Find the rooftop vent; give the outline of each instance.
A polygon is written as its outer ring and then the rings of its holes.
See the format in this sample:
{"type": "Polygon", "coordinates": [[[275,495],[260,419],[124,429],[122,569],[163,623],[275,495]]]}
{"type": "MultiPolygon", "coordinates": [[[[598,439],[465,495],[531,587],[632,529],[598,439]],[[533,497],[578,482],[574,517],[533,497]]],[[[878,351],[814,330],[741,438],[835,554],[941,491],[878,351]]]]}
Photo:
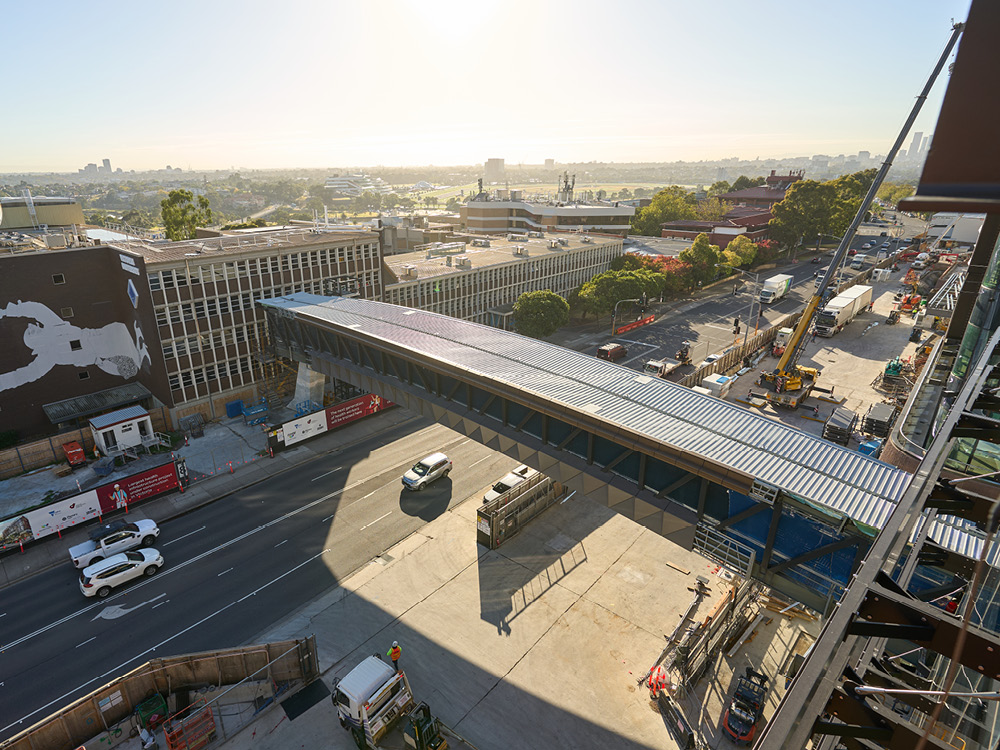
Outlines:
{"type": "Polygon", "coordinates": [[[401,278],[410,279],[416,279],[418,276],[418,270],[416,266],[410,265],[403,265],[402,268],[401,278]]]}

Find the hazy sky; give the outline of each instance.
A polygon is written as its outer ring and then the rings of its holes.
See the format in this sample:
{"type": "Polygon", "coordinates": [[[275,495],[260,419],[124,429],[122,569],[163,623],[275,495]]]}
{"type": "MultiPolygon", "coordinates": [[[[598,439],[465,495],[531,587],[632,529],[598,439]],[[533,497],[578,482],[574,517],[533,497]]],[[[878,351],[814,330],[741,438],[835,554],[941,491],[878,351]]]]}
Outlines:
{"type": "MultiPolygon", "coordinates": [[[[469,164],[500,156],[509,163],[555,161],[662,161],[886,152],[949,37],[952,20],[965,20],[971,0],[758,0],[352,0],[245,0],[55,1],[3,3],[5,76],[0,95],[0,171],[71,171],[106,157],[124,170],[178,166],[191,169],[469,164]]],[[[942,73],[914,129],[932,132],[947,79],[942,73]]]]}

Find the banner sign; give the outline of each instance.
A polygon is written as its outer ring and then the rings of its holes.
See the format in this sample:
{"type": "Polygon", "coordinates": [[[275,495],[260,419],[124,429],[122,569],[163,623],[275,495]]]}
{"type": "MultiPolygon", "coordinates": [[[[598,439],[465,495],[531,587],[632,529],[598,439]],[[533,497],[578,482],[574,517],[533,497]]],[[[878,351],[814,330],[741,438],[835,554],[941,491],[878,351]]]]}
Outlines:
{"type": "Polygon", "coordinates": [[[395,404],[375,394],[366,394],[285,423],[272,433],[287,447],[335,428],[380,411],[395,404]]]}

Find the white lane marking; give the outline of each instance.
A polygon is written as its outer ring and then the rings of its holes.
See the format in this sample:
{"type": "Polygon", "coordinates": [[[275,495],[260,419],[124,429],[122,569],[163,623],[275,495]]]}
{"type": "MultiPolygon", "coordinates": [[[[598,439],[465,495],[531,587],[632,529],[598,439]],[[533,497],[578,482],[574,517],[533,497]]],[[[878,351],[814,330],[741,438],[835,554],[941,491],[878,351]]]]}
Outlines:
{"type": "Polygon", "coordinates": [[[362,531],[373,525],[379,521],[383,519],[392,513],[392,511],[390,511],[376,519],[370,522],[364,526],[362,526],[360,530],[362,531]]]}
{"type": "Polygon", "coordinates": [[[274,545],[274,548],[276,548],[286,543],[288,541],[287,539],[280,542],[278,544],[274,545]]]}
{"type": "Polygon", "coordinates": [[[330,471],[320,475],[312,479],[313,482],[330,475],[338,471],[343,467],[337,467],[330,471]]]}
{"type": "Polygon", "coordinates": [[[335,514],[332,514],[322,519],[322,522],[324,522],[329,520],[333,518],[335,514]]]}
{"type": "Polygon", "coordinates": [[[287,571],[264,585],[240,598],[236,603],[241,603],[246,599],[257,594],[258,592],[287,576],[316,559],[331,551],[332,548],[327,548],[287,571]]]}
{"type": "Polygon", "coordinates": [[[78,648],[94,640],[96,640],[97,636],[95,636],[77,645],[75,648],[78,648]]]}
{"type": "Polygon", "coordinates": [[[469,468],[475,467],[475,466],[484,461],[494,458],[494,456],[487,456],[473,463],[474,464],[469,465],[469,468]]]}
{"type": "Polygon", "coordinates": [[[0,729],[0,733],[4,733],[15,726],[23,724],[25,720],[47,710],[54,705],[64,702],[67,697],[74,695],[88,686],[111,675],[119,673],[128,665],[135,661],[144,657],[153,652],[158,648],[183,635],[236,604],[231,603],[173,635],[156,645],[140,653],[100,675],[93,678],[17,720],[0,729]]]}
{"type": "Polygon", "coordinates": [[[165,543],[160,546],[168,546],[173,543],[206,529],[206,526],[202,526],[202,527],[165,543]]]}
{"type": "Polygon", "coordinates": [[[217,577],[220,577],[225,574],[235,569],[232,567],[228,569],[217,574],[217,577]]]}
{"type": "Polygon", "coordinates": [[[166,601],[160,602],[152,607],[151,609],[154,609],[165,604],[169,602],[169,600],[164,600],[166,601]]]}
{"type": "Polygon", "coordinates": [[[110,620],[117,619],[145,605],[167,596],[164,592],[151,599],[131,607],[124,607],[120,605],[115,605],[107,607],[97,614],[92,620],[103,619],[110,620]]]}

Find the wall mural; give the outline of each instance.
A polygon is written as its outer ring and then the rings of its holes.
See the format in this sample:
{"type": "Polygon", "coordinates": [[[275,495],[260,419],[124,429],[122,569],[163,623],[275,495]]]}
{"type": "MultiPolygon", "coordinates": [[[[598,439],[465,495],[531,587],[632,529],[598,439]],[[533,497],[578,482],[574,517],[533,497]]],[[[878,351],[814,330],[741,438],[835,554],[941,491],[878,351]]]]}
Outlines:
{"type": "Polygon", "coordinates": [[[114,322],[100,328],[80,328],[69,323],[44,304],[30,301],[17,301],[0,308],[0,318],[17,318],[30,320],[23,337],[24,344],[34,355],[34,360],[26,366],[0,374],[0,392],[13,389],[43,378],[53,367],[64,365],[80,368],[95,365],[105,372],[126,379],[135,377],[144,364],[151,365],[151,358],[139,324],[135,322],[131,333],[126,323],[114,322]]]}

